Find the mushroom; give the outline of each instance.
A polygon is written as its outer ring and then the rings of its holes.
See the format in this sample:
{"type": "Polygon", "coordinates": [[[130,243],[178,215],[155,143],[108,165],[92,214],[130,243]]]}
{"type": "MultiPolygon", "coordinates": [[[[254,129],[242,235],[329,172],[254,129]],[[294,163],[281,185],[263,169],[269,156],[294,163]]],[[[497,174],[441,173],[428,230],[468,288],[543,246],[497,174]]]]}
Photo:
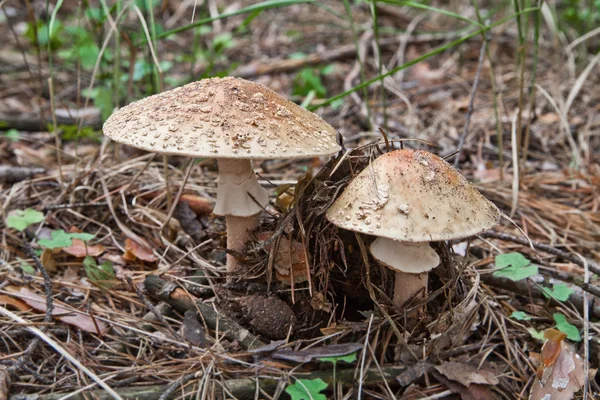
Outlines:
{"type": "MultiPolygon", "coordinates": [[[[258,182],[250,160],[307,158],[330,155],[340,150],[334,128],[313,113],[284,98],[265,86],[238,78],[228,77],[206,79],[151,96],[125,106],[112,115],[104,124],[103,131],[105,135],[118,142],[148,151],[174,155],[217,159],[219,174],[216,204],[213,213],[226,217],[228,249],[238,251],[243,249],[249,237],[249,232],[258,225],[260,212],[268,203],[268,193],[258,182]]],[[[227,273],[231,275],[240,272],[237,260],[229,254],[227,260],[227,273]]]]}
{"type": "Polygon", "coordinates": [[[395,271],[393,302],[399,308],[419,292],[423,298],[427,291],[428,272],[439,264],[439,257],[427,242],[448,240],[469,237],[498,225],[500,213],[496,206],[486,199],[457,171],[440,157],[426,151],[405,149],[392,151],[377,158],[354,178],[326,213],[327,219],[338,227],[378,237],[370,246],[371,255],[382,265],[395,271]]]}

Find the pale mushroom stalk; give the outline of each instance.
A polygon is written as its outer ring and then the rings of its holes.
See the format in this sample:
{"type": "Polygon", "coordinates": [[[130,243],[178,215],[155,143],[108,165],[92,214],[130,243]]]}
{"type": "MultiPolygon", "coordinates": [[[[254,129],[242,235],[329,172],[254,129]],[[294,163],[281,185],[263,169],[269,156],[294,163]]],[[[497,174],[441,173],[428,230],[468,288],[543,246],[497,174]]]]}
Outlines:
{"type": "MultiPolygon", "coordinates": [[[[251,161],[247,159],[218,159],[219,178],[216,204],[213,214],[226,216],[227,236],[227,248],[236,251],[242,251],[248,240],[250,232],[258,226],[260,213],[263,208],[268,204],[268,192],[259,184],[252,168],[251,161]]],[[[239,272],[239,265],[235,257],[228,253],[226,269],[229,276],[239,272]]]]}
{"type": "Polygon", "coordinates": [[[387,238],[379,237],[370,245],[370,251],[372,255],[381,265],[389,268],[395,271],[395,279],[393,295],[393,302],[397,307],[401,307],[418,293],[421,299],[426,297],[429,271],[437,266],[440,261],[438,254],[431,248],[427,242],[413,243],[401,242],[387,238]]]}

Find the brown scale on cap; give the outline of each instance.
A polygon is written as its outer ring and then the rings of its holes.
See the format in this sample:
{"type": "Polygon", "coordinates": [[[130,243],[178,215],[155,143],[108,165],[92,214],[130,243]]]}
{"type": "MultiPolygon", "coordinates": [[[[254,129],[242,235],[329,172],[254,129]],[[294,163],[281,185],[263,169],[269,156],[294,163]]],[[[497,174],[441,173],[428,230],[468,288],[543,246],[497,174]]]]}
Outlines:
{"type": "Polygon", "coordinates": [[[336,225],[345,229],[406,242],[422,242],[448,240],[469,237],[498,225],[500,214],[496,206],[483,197],[461,174],[440,157],[425,151],[408,149],[389,152],[379,157],[355,178],[327,212],[327,218],[336,225]]]}
{"type": "Polygon", "coordinates": [[[208,79],[196,82],[136,101],[122,108],[108,119],[103,128],[105,135],[118,142],[152,152],[197,157],[257,159],[294,158],[307,158],[332,154],[340,150],[336,140],[336,131],[327,123],[311,112],[282,97],[263,85],[237,78],[229,77],[208,79]]]}

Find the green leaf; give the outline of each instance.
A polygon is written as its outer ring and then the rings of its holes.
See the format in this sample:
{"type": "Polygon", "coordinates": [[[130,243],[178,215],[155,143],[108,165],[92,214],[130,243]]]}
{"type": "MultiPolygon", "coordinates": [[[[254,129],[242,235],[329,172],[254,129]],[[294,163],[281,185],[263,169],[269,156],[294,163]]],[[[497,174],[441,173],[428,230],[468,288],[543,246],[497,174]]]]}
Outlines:
{"type": "Polygon", "coordinates": [[[86,275],[90,281],[100,286],[105,287],[112,287],[113,285],[109,282],[107,282],[115,279],[115,275],[112,263],[108,260],[99,265],[97,263],[95,259],[91,256],[86,256],[83,261],[83,264],[86,275]]]}
{"type": "Polygon", "coordinates": [[[500,268],[507,267],[516,267],[520,268],[528,266],[531,262],[519,252],[511,252],[513,253],[500,254],[495,257],[495,262],[496,266],[500,268]]]}
{"type": "Polygon", "coordinates": [[[292,400],[327,400],[326,396],[320,393],[323,390],[327,388],[328,384],[318,377],[317,379],[311,379],[313,380],[298,379],[293,385],[289,385],[285,390],[290,396],[292,400]]]}
{"type": "Polygon", "coordinates": [[[71,239],[77,239],[81,240],[85,242],[90,240],[94,238],[96,236],[95,235],[87,233],[69,233],[71,239]]]}
{"type": "Polygon", "coordinates": [[[4,133],[4,137],[9,141],[10,141],[14,142],[19,141],[20,137],[19,131],[15,129],[10,129],[5,132],[4,133]]]}
{"type": "Polygon", "coordinates": [[[511,315],[510,317],[515,319],[518,320],[524,320],[526,321],[531,319],[531,317],[524,312],[522,311],[514,311],[511,315]]]}
{"type": "Polygon", "coordinates": [[[325,362],[330,362],[335,365],[338,361],[343,361],[347,363],[351,363],[357,360],[357,353],[355,352],[353,353],[341,356],[330,357],[326,357],[318,358],[318,360],[325,362]]]}
{"type": "Polygon", "coordinates": [[[534,328],[527,328],[527,330],[533,338],[542,342],[544,342],[545,341],[544,334],[543,332],[535,330],[534,328]]]}
{"type": "Polygon", "coordinates": [[[507,278],[514,281],[522,280],[534,275],[538,274],[538,267],[535,265],[530,265],[530,261],[521,254],[517,252],[504,254],[497,255],[495,261],[497,267],[500,267],[492,274],[495,276],[507,278]]]}
{"type": "Polygon", "coordinates": [[[51,239],[42,239],[38,241],[39,245],[47,248],[52,249],[68,247],[72,245],[72,240],[73,238],[70,233],[67,233],[63,230],[55,230],[51,232],[51,239]]]}
{"type": "Polygon", "coordinates": [[[574,291],[570,286],[564,283],[554,284],[552,289],[547,288],[542,286],[542,292],[546,298],[553,298],[557,300],[562,302],[567,301],[569,297],[574,291]]]}
{"type": "Polygon", "coordinates": [[[553,316],[554,320],[556,323],[556,328],[562,332],[566,334],[568,339],[578,342],[581,341],[581,337],[578,328],[566,321],[566,317],[562,314],[558,313],[554,313],[553,316]]]}
{"type": "Polygon", "coordinates": [[[28,208],[24,210],[16,210],[7,217],[6,222],[7,227],[16,229],[21,232],[31,225],[42,222],[45,218],[44,213],[28,208]]]}
{"type": "Polygon", "coordinates": [[[25,260],[19,257],[17,257],[18,262],[19,260],[20,265],[19,265],[22,270],[25,274],[31,275],[35,275],[36,271],[36,269],[25,260]]]}

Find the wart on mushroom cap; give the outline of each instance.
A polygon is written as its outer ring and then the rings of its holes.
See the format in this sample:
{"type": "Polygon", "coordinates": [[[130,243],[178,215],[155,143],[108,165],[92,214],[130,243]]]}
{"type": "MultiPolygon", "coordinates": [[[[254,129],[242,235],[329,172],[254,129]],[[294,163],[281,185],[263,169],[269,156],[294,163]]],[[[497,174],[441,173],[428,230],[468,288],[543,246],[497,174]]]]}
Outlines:
{"type": "MultiPolygon", "coordinates": [[[[268,204],[268,194],[258,183],[251,165],[251,159],[304,158],[328,155],[338,152],[340,148],[336,140],[336,131],[318,116],[288,100],[263,85],[237,78],[209,78],[139,100],[122,108],[111,116],[104,125],[103,131],[105,135],[118,142],[152,152],[175,155],[218,159],[220,175],[215,214],[227,216],[228,236],[228,249],[241,250],[247,241],[248,231],[258,225],[258,215],[263,207],[268,204]]],[[[234,259],[228,256],[228,273],[235,272],[237,265],[234,259]]]]}
{"type": "Polygon", "coordinates": [[[497,225],[500,215],[498,209],[478,192],[469,182],[444,160],[429,152],[408,149],[389,152],[376,159],[353,180],[326,213],[327,219],[338,227],[379,237],[370,246],[371,253],[379,262],[396,271],[394,294],[394,304],[401,306],[416,293],[426,290],[428,271],[439,264],[439,258],[435,252],[426,242],[455,239],[472,236],[497,225]]]}

